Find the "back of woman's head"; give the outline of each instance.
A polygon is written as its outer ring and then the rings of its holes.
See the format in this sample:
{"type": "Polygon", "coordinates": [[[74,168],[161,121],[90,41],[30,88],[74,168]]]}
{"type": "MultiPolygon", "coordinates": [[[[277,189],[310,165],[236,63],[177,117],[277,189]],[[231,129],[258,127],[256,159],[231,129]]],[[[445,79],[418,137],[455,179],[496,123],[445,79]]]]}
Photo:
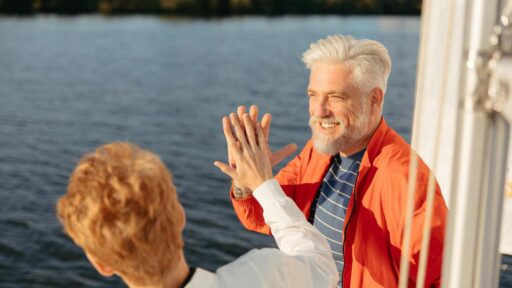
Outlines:
{"type": "Polygon", "coordinates": [[[165,277],[176,267],[184,245],[181,234],[185,221],[170,172],[157,156],[132,144],[124,142],[115,142],[100,147],[93,153],[85,155],[80,161],[72,174],[66,194],[58,201],[57,212],[67,234],[91,256],[117,271],[137,285],[153,285],[163,282],[165,277]]]}

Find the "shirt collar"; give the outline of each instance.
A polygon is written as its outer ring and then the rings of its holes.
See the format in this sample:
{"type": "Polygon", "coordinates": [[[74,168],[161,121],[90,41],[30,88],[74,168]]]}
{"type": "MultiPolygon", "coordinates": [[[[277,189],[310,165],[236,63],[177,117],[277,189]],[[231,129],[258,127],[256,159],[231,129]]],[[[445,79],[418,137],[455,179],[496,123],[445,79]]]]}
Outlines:
{"type": "Polygon", "coordinates": [[[188,283],[183,283],[185,284],[184,288],[204,288],[211,287],[215,281],[216,277],[214,273],[208,271],[200,268],[195,268],[195,271],[189,280],[188,283]]]}

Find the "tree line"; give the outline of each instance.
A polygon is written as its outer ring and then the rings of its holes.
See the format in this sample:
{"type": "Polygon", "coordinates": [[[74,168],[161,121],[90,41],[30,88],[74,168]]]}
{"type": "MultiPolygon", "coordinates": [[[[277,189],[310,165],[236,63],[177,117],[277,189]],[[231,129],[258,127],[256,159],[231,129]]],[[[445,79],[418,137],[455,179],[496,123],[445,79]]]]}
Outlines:
{"type": "Polygon", "coordinates": [[[74,14],[99,13],[111,15],[120,14],[158,14],[204,16],[202,17],[237,15],[274,15],[295,14],[299,15],[314,14],[342,14],[417,15],[421,12],[421,0],[0,0],[0,14],[27,15],[39,13],[74,14]]]}

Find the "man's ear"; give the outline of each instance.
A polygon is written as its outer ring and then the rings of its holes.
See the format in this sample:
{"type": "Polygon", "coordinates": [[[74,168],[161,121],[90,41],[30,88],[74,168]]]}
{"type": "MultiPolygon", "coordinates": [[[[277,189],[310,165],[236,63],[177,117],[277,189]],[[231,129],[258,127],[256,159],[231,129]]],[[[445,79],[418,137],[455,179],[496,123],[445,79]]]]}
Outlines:
{"type": "Polygon", "coordinates": [[[382,106],[383,97],[384,97],[382,89],[378,87],[376,87],[370,92],[369,96],[370,104],[371,108],[376,108],[380,110],[380,109],[382,106]]]}
{"type": "Polygon", "coordinates": [[[109,277],[113,276],[115,273],[115,271],[110,267],[105,265],[99,261],[91,255],[86,252],[87,253],[85,253],[89,261],[98,272],[98,273],[102,275],[102,276],[109,277]]]}

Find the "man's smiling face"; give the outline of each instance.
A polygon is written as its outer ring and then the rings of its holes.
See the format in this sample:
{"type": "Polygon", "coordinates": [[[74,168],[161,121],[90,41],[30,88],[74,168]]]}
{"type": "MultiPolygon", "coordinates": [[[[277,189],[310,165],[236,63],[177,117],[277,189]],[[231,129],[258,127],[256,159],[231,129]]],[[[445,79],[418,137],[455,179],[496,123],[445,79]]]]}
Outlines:
{"type": "Polygon", "coordinates": [[[310,80],[308,88],[310,121],[310,126],[312,130],[313,140],[316,150],[324,154],[333,155],[337,153],[350,154],[358,151],[352,151],[369,132],[368,122],[370,115],[368,115],[368,95],[362,93],[353,78],[353,70],[349,65],[332,62],[319,62],[314,64],[311,68],[310,80]]]}

